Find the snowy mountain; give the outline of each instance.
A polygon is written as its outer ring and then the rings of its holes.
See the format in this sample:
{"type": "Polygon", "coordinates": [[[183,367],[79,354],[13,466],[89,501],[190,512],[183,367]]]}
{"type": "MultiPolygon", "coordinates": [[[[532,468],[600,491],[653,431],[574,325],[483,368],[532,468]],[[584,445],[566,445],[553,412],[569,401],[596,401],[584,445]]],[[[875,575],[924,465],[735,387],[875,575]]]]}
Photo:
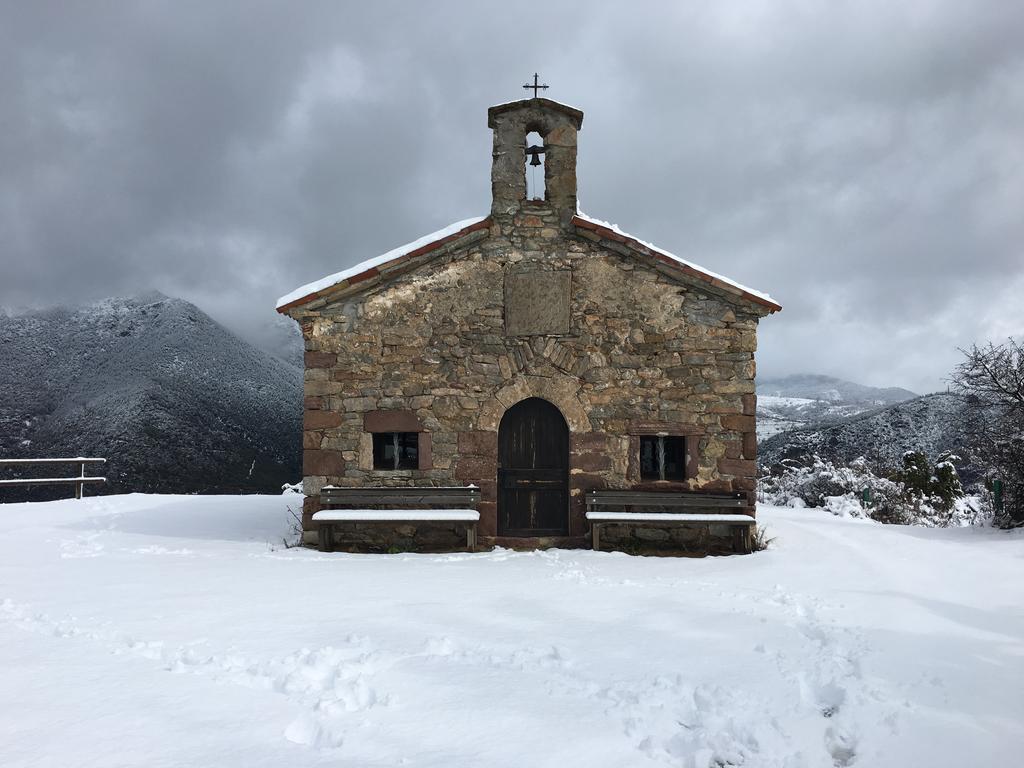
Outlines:
{"type": "Polygon", "coordinates": [[[862,456],[873,466],[881,470],[890,470],[899,466],[904,452],[911,450],[922,450],[934,460],[942,451],[953,451],[963,458],[957,467],[966,481],[976,480],[981,471],[974,457],[961,417],[961,398],[955,394],[939,393],[927,395],[828,424],[802,427],[779,433],[759,444],[759,459],[762,466],[769,468],[788,458],[798,459],[812,453],[836,463],[845,463],[862,456]]]}
{"type": "Polygon", "coordinates": [[[134,298],[110,299],[77,309],[61,308],[0,317],[0,457],[99,456],[108,457],[106,491],[214,492],[271,491],[300,477],[301,369],[240,340],[192,304],[156,293],[134,298]]]}
{"type": "Polygon", "coordinates": [[[860,384],[829,376],[814,374],[797,374],[778,378],[765,378],[758,381],[759,394],[783,397],[793,397],[827,401],[841,404],[872,403],[876,406],[890,405],[918,397],[916,393],[897,387],[880,388],[860,384]]]}
{"type": "Polygon", "coordinates": [[[828,376],[811,374],[798,374],[774,379],[759,379],[757,384],[758,400],[758,438],[762,441],[781,432],[795,428],[821,425],[919,397],[914,392],[899,388],[878,388],[859,384],[828,376]]]}

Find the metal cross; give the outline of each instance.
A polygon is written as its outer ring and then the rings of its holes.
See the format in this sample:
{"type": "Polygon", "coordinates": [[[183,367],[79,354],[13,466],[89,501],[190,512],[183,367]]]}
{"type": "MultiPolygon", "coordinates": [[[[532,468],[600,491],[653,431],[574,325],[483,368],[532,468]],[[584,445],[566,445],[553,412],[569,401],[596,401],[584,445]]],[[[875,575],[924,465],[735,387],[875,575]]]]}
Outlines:
{"type": "Polygon", "coordinates": [[[534,78],[534,84],[526,84],[522,87],[525,89],[534,89],[534,98],[537,98],[539,90],[543,89],[547,89],[549,87],[547,84],[539,85],[539,77],[537,73],[535,73],[534,78]]]}

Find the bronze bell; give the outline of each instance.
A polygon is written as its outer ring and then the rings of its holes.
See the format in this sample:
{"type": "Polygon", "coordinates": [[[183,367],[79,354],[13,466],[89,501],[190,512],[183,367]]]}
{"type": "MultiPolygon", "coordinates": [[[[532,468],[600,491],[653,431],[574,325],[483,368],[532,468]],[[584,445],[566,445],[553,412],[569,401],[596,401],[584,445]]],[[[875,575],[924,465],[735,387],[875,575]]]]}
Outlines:
{"type": "Polygon", "coordinates": [[[526,149],[526,154],[531,155],[530,166],[539,166],[542,164],[538,156],[545,151],[541,146],[531,146],[526,149]]]}

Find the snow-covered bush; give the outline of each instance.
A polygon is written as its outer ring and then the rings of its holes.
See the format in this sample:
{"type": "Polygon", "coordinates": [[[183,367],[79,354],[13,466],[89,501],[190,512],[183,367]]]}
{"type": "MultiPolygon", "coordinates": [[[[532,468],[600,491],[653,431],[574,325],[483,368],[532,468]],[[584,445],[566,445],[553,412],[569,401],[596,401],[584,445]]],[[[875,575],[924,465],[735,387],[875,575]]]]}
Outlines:
{"type": "Polygon", "coordinates": [[[954,462],[960,458],[952,453],[941,454],[935,465],[931,466],[926,455],[920,451],[908,451],[903,456],[903,467],[895,474],[894,480],[903,485],[906,504],[911,513],[912,522],[942,527],[946,526],[971,524],[981,517],[981,506],[978,498],[966,498],[954,462]]]}
{"type": "Polygon", "coordinates": [[[978,497],[964,495],[953,461],[956,457],[946,454],[933,469],[924,455],[918,452],[908,452],[904,457],[904,468],[891,479],[876,475],[863,458],[856,459],[847,466],[837,465],[814,456],[808,464],[785,462],[783,471],[761,478],[761,490],[766,503],[788,506],[807,506],[824,508],[838,516],[865,518],[892,524],[914,524],[943,527],[975,524],[986,516],[978,497]]]}
{"type": "Polygon", "coordinates": [[[926,500],[934,506],[948,510],[954,503],[956,499],[963,496],[963,490],[954,463],[959,457],[949,453],[942,454],[933,469],[930,465],[927,457],[922,451],[909,451],[903,454],[903,467],[896,474],[894,479],[903,484],[908,495],[921,500],[926,500]]]}
{"type": "Polygon", "coordinates": [[[863,459],[857,459],[848,466],[836,465],[813,455],[810,464],[784,463],[784,472],[761,478],[761,490],[767,503],[787,506],[806,506],[826,508],[840,516],[880,518],[887,522],[901,522],[899,510],[903,489],[899,484],[873,474],[863,459]],[[866,489],[868,493],[869,505],[866,509],[862,500],[866,489]]]}

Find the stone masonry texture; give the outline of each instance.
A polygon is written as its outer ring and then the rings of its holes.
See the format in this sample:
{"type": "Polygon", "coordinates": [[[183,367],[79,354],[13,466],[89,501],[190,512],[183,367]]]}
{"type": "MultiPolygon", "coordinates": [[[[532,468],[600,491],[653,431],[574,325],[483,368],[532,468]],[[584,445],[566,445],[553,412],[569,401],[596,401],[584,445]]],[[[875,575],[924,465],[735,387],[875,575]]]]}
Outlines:
{"type": "Polygon", "coordinates": [[[616,488],[745,492],[753,514],[756,471],[755,372],[756,329],[764,308],[653,263],[573,226],[576,203],[576,133],[583,116],[550,107],[545,99],[534,99],[490,117],[495,132],[493,176],[494,200],[488,229],[449,245],[414,265],[345,288],[330,297],[288,310],[302,326],[305,344],[304,523],[308,541],[316,541],[312,516],[322,486],[479,485],[481,493],[479,536],[496,536],[498,425],[507,408],[528,397],[542,397],[559,408],[570,428],[570,536],[582,541],[587,529],[583,501],[587,489],[616,488]],[[568,274],[568,329],[564,334],[510,335],[506,328],[506,279],[524,273],[541,280],[546,272],[568,274]],[[639,467],[639,435],[659,433],[689,436],[698,453],[694,472],[685,482],[642,482],[639,467]],[[417,469],[374,471],[370,430],[376,425],[429,434],[429,450],[417,469]],[[523,138],[533,129],[545,137],[548,200],[525,201],[523,138]]]}

